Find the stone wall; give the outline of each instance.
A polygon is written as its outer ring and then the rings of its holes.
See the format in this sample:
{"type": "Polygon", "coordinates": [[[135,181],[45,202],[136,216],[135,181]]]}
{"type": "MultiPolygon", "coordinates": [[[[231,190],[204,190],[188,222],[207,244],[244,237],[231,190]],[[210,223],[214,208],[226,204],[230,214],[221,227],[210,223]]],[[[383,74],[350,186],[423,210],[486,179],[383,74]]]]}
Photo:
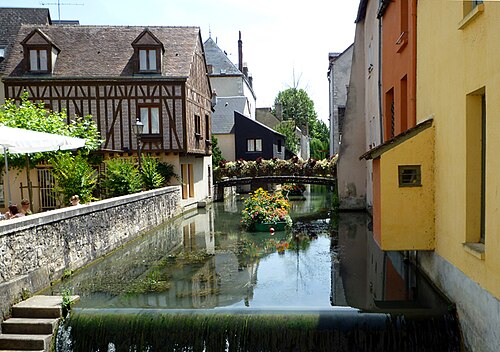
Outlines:
{"type": "Polygon", "coordinates": [[[22,291],[33,293],[49,286],[51,281],[59,279],[66,270],[75,270],[106,254],[145,232],[182,213],[180,202],[180,186],[174,186],[95,202],[90,204],[60,209],[32,215],[23,218],[0,221],[0,307],[4,315],[8,314],[11,304],[20,300],[22,291]]]}
{"type": "Polygon", "coordinates": [[[491,352],[498,351],[498,344],[500,340],[500,301],[494,297],[454,266],[433,251],[419,251],[418,256],[418,263],[421,268],[441,291],[445,293],[456,305],[458,315],[466,351],[472,351],[491,352]]]}

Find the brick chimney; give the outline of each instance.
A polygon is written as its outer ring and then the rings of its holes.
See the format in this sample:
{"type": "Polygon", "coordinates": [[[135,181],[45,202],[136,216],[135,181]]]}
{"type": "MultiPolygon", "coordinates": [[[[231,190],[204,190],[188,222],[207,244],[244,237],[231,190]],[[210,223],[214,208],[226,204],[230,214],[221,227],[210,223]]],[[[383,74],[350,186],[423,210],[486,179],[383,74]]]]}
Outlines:
{"type": "Polygon", "coordinates": [[[243,61],[242,44],[241,35],[241,31],[239,31],[238,49],[238,68],[242,73],[243,71],[243,61]]]}

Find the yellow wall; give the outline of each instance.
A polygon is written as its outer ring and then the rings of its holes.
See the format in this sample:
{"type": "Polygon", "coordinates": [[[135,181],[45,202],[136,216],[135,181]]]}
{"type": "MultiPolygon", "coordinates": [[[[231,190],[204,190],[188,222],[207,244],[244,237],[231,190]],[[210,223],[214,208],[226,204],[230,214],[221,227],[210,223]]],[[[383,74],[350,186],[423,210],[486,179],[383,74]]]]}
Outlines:
{"type": "Polygon", "coordinates": [[[497,154],[500,149],[500,55],[500,1],[484,1],[484,11],[464,24],[464,9],[462,1],[434,0],[420,0],[418,4],[417,81],[417,122],[434,114],[435,133],[435,162],[436,252],[496,297],[500,299],[500,159],[497,154]],[[481,250],[470,252],[463,242],[477,242],[479,238],[480,190],[478,186],[480,171],[477,152],[480,134],[477,130],[477,121],[471,120],[471,111],[477,108],[477,96],[484,91],[486,98],[486,208],[484,259],[480,258],[481,250]]]}
{"type": "Polygon", "coordinates": [[[386,250],[425,250],[434,249],[434,209],[433,205],[434,181],[434,167],[433,163],[434,145],[434,128],[430,127],[386,152],[380,156],[381,218],[381,249],[386,250]],[[399,187],[398,165],[421,165],[421,187],[399,187]]]}

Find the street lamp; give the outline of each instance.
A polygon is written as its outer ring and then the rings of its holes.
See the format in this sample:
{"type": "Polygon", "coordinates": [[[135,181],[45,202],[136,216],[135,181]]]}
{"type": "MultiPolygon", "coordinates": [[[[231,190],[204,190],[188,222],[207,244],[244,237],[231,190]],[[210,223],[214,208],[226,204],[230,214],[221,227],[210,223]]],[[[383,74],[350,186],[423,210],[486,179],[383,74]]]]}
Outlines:
{"type": "Polygon", "coordinates": [[[141,122],[139,117],[137,117],[136,120],[135,124],[133,126],[133,131],[136,137],[137,141],[138,164],[138,167],[140,172],[142,171],[141,158],[141,151],[142,147],[141,138],[143,132],[144,126],[145,125],[141,122]]]}

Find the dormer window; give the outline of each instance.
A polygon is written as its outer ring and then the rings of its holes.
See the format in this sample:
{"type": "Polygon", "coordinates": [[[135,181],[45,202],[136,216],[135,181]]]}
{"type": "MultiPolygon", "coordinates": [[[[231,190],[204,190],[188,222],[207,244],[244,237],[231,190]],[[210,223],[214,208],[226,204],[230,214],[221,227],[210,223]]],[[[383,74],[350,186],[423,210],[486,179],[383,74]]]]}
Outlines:
{"type": "Polygon", "coordinates": [[[157,72],[158,70],[158,66],[159,50],[155,49],[140,49],[138,50],[139,54],[139,71],[153,72],[157,72]]]}
{"type": "Polygon", "coordinates": [[[44,33],[39,29],[35,29],[21,42],[24,54],[24,67],[27,72],[36,73],[51,73],[56,62],[57,57],[60,51],[56,44],[44,33]]]}
{"type": "Polygon", "coordinates": [[[153,33],[147,28],[134,40],[133,44],[136,66],[136,72],[141,74],[144,73],[161,73],[161,69],[162,65],[161,62],[164,49],[163,45],[153,33]]]}
{"type": "Polygon", "coordinates": [[[0,62],[1,62],[5,59],[5,55],[6,47],[5,45],[1,45],[0,43],[0,62]]]}
{"type": "Polygon", "coordinates": [[[30,65],[29,66],[29,71],[34,72],[47,72],[48,70],[48,53],[46,49],[30,49],[29,52],[30,65]]]}

